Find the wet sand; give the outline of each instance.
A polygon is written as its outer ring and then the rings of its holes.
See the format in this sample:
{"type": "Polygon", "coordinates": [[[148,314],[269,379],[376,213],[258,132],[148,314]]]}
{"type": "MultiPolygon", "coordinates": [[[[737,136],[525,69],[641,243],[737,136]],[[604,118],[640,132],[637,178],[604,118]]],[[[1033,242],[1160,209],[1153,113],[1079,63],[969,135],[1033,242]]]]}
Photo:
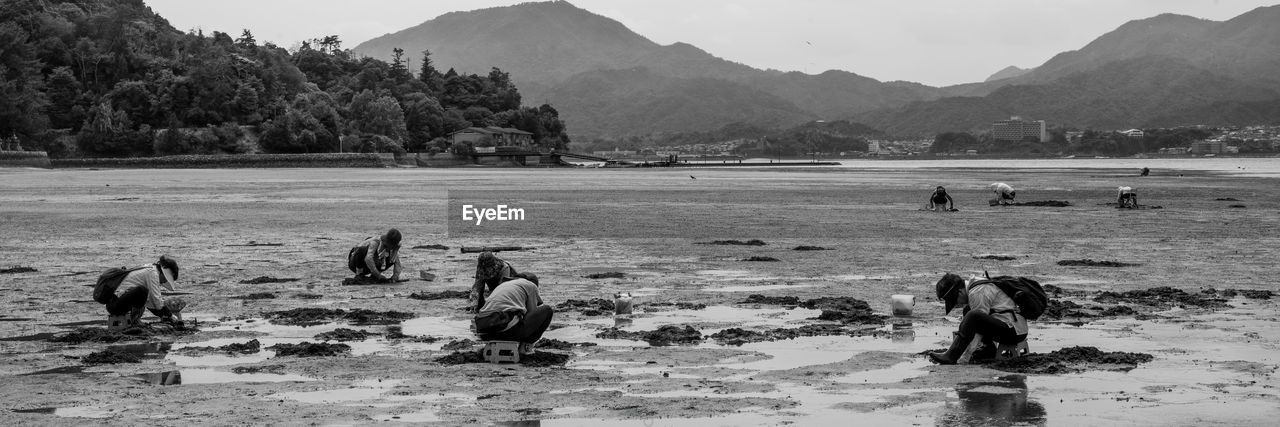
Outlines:
{"type": "Polygon", "coordinates": [[[0,275],[6,312],[0,314],[0,343],[5,425],[158,422],[232,424],[252,412],[255,423],[365,424],[377,421],[458,424],[537,420],[544,425],[745,425],[878,423],[962,425],[981,424],[1268,425],[1280,412],[1275,373],[1280,336],[1276,300],[1236,291],[1279,290],[1270,274],[1280,247],[1280,191],[1276,179],[1193,172],[1139,178],[1113,170],[1077,169],[986,171],[969,169],[861,170],[832,168],[807,170],[350,170],[0,170],[0,218],[6,226],[0,268],[29,267],[0,275]],[[980,273],[1023,275],[1064,290],[1053,298],[1081,305],[1078,315],[1033,322],[1029,349],[1038,354],[1079,346],[1155,356],[1126,371],[1097,366],[1065,374],[1016,374],[982,366],[935,366],[918,353],[945,346],[956,323],[932,297],[933,282],[945,272],[980,273]],[[458,252],[464,246],[522,246],[536,249],[498,254],[522,270],[538,273],[548,304],[632,294],[636,313],[626,318],[574,309],[558,312],[548,337],[569,344],[540,352],[569,356],[563,367],[436,362],[469,346],[465,298],[420,298],[424,295],[468,289],[476,255],[458,252]],[[182,291],[200,331],[118,343],[50,341],[80,328],[103,328],[106,315],[87,287],[104,267],[145,262],[164,252],[182,262],[182,291]],[[578,218],[578,227],[530,219],[505,237],[447,235],[446,205],[473,190],[521,203],[540,218],[578,218]],[[404,232],[405,283],[343,286],[347,249],[390,225],[404,232]],[[345,320],[305,326],[271,323],[270,313],[303,308],[408,312],[417,316],[398,325],[354,325],[345,320]],[[850,297],[868,302],[882,325],[819,320],[822,310],[784,304],[746,302],[751,294],[794,298],[850,297]],[[708,336],[733,328],[755,332],[816,326],[838,328],[845,333],[727,345],[708,336]],[[1212,306],[1149,304],[1098,297],[1166,286],[1222,302],[1212,306]],[[691,327],[704,337],[697,343],[657,347],[636,339],[600,338],[608,330],[639,333],[667,326],[691,327]],[[1011,182],[1023,201],[1064,200],[1071,207],[987,206],[987,183],[1011,182]],[[318,357],[277,356],[274,345],[324,342],[350,348],[318,357]],[[1108,206],[1118,185],[1135,186],[1143,202],[1163,209],[1127,211],[1108,206]],[[125,343],[139,363],[85,364],[80,358],[125,343]],[[960,212],[919,211],[935,185],[946,185],[960,212]],[[914,316],[889,317],[890,294],[916,295],[914,316]],[[261,349],[253,353],[181,348],[234,346],[257,339],[261,349]],[[707,245],[704,242],[760,239],[765,245],[707,245]],[[420,269],[438,276],[434,281],[418,280],[420,269]],[[436,243],[453,249],[407,249],[436,243]]]}

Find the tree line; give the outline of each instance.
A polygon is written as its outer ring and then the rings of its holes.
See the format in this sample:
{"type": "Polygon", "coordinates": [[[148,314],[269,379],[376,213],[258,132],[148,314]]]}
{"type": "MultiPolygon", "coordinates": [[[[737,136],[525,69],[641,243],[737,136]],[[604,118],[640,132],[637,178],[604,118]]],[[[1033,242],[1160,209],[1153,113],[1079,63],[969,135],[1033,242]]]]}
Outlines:
{"type": "Polygon", "coordinates": [[[223,32],[177,31],[139,0],[5,0],[0,11],[0,138],[18,137],[25,147],[48,150],[51,156],[133,156],[267,152],[279,153],[368,152],[437,152],[467,148],[449,146],[448,134],[472,126],[506,127],[531,132],[538,147],[564,149],[569,143],[563,122],[552,106],[525,107],[508,73],[494,67],[487,75],[438,71],[429,51],[420,52],[420,66],[410,71],[404,50],[395,48],[391,62],[352,55],[335,35],[305,41],[292,51],[269,43],[259,44],[247,28],[237,38],[223,32]]]}
{"type": "Polygon", "coordinates": [[[1036,137],[1029,137],[1019,141],[997,141],[988,133],[946,132],[936,135],[930,153],[963,153],[971,149],[983,154],[1066,154],[1126,156],[1157,151],[1162,148],[1186,148],[1196,141],[1204,140],[1212,136],[1213,132],[1207,129],[1189,128],[1147,129],[1142,137],[1132,137],[1118,131],[1085,130],[1076,138],[1067,139],[1067,130],[1063,128],[1049,129],[1049,141],[1043,143],[1036,137]]]}

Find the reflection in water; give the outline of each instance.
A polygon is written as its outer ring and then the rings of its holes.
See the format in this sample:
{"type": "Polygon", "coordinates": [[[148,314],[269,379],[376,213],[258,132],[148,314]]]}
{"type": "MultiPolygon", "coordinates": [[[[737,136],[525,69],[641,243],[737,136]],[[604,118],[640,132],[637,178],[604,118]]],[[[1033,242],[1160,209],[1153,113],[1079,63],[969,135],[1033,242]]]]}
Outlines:
{"type": "Polygon", "coordinates": [[[632,326],[633,324],[633,319],[629,317],[624,317],[620,316],[614,318],[615,323],[614,327],[619,329],[632,326]]]}
{"type": "Polygon", "coordinates": [[[160,372],[134,375],[153,385],[180,385],[182,381],[181,371],[176,370],[160,372]]]}
{"type": "Polygon", "coordinates": [[[910,343],[914,342],[915,336],[915,332],[913,328],[913,323],[911,320],[896,318],[892,320],[891,340],[895,343],[910,343]]]}
{"type": "Polygon", "coordinates": [[[510,421],[496,422],[492,424],[492,426],[499,427],[540,427],[541,423],[541,420],[520,420],[518,421],[510,421]]]}
{"type": "Polygon", "coordinates": [[[107,346],[107,350],[128,353],[136,355],[140,357],[147,358],[161,357],[171,349],[173,342],[149,342],[151,343],[128,344],[107,346]]]}
{"type": "Polygon", "coordinates": [[[955,412],[945,414],[939,418],[937,424],[941,426],[1029,424],[1036,425],[1045,425],[1046,413],[1044,406],[1028,398],[1028,391],[1025,381],[1026,377],[1022,375],[999,376],[994,382],[959,383],[956,388],[960,403],[955,412]]]}

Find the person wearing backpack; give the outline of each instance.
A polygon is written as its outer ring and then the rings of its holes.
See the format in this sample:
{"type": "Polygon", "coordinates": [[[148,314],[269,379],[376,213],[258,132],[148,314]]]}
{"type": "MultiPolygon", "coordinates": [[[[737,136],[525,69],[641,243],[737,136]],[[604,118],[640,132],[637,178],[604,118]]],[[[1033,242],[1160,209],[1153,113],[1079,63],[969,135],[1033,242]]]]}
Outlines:
{"type": "Polygon", "coordinates": [[[397,229],[393,228],[380,236],[369,237],[350,250],[348,258],[348,265],[350,270],[355,273],[357,278],[370,277],[381,282],[398,282],[401,271],[401,264],[397,253],[400,248],[401,234],[397,229]],[[388,269],[392,269],[392,274],[390,278],[385,277],[383,273],[388,269]]]}
{"type": "MultiPolygon", "coordinates": [[[[973,355],[974,359],[990,358],[995,356],[996,343],[1007,344],[1016,344],[1025,340],[1028,333],[1027,316],[1018,313],[1019,307],[1011,296],[996,283],[999,279],[1020,280],[1021,278],[998,277],[994,280],[972,280],[967,282],[956,274],[946,273],[936,284],[935,289],[938,299],[944,301],[946,314],[958,306],[964,306],[961,321],[958,329],[953,335],[953,340],[948,350],[940,352],[931,352],[927,355],[938,364],[956,364],[976,335],[982,334],[984,347],[983,352],[973,355]]],[[[1039,317],[1038,311],[1033,317],[1039,317]]]]}
{"type": "Polygon", "coordinates": [[[926,210],[941,211],[953,211],[955,210],[953,201],[943,186],[937,186],[934,192],[930,195],[926,210]]]}
{"type": "Polygon", "coordinates": [[[119,281],[114,290],[105,289],[102,296],[108,313],[114,316],[129,314],[129,324],[137,326],[144,312],[144,307],[163,320],[169,321],[181,320],[180,310],[186,304],[177,298],[171,298],[167,301],[162,295],[162,290],[175,291],[179,274],[179,266],[175,260],[166,255],[162,255],[157,262],[129,270],[119,281]]]}

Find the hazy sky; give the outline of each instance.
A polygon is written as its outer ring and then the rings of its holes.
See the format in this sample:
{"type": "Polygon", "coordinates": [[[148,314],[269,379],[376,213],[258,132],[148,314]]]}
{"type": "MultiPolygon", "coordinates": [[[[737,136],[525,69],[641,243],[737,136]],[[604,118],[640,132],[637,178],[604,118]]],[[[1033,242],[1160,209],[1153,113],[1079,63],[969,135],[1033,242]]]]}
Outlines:
{"type": "MultiPolygon", "coordinates": [[[[980,81],[1006,66],[1035,67],[1062,51],[1079,49],[1094,39],[1128,21],[1172,12],[1221,22],[1260,6],[1276,4],[1277,0],[728,0],[571,0],[573,5],[619,21],[641,35],[663,45],[679,42],[690,43],[718,57],[759,68],[816,73],[831,69],[845,70],[884,81],[907,80],[937,86],[980,81]]],[[[523,3],[519,0],[347,0],[149,0],[145,2],[180,30],[224,31],[237,38],[244,28],[250,29],[260,43],[270,41],[286,48],[316,36],[337,34],[348,49],[373,37],[411,27],[445,13],[523,3]]]]}

